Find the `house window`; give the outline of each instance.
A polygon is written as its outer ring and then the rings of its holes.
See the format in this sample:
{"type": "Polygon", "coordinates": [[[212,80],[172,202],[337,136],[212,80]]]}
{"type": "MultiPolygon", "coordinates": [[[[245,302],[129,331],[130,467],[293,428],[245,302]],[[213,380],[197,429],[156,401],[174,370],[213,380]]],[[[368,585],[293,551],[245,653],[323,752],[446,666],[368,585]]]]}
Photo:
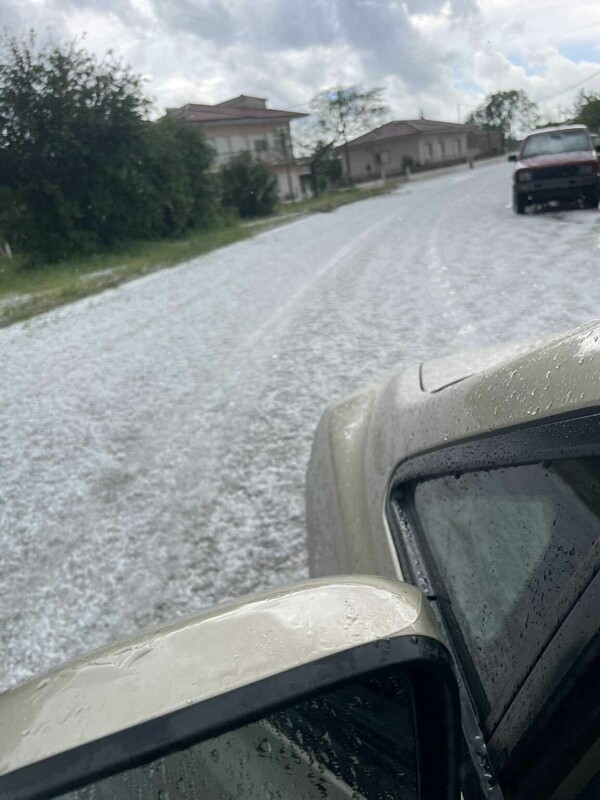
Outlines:
{"type": "Polygon", "coordinates": [[[446,142],[442,141],[440,143],[440,152],[441,156],[445,156],[445,143],[446,142]]]}
{"type": "Polygon", "coordinates": [[[389,151],[385,151],[377,153],[376,152],[376,156],[375,156],[377,164],[384,165],[389,163],[389,151]]]}
{"type": "Polygon", "coordinates": [[[274,134],[275,144],[276,148],[280,155],[287,158],[288,156],[288,131],[284,128],[279,128],[274,130],[274,134]]]}
{"type": "Polygon", "coordinates": [[[231,151],[229,137],[225,136],[217,136],[216,139],[216,149],[218,154],[221,155],[229,154],[231,151]]]}
{"type": "Polygon", "coordinates": [[[429,159],[433,157],[433,146],[431,142],[426,142],[424,145],[425,157],[429,159]]]}
{"type": "Polygon", "coordinates": [[[266,138],[254,139],[254,149],[256,153],[262,153],[267,152],[268,148],[268,143],[266,138]]]}
{"type": "Polygon", "coordinates": [[[234,135],[230,137],[233,154],[237,154],[247,150],[248,146],[246,138],[244,135],[234,135]]]}

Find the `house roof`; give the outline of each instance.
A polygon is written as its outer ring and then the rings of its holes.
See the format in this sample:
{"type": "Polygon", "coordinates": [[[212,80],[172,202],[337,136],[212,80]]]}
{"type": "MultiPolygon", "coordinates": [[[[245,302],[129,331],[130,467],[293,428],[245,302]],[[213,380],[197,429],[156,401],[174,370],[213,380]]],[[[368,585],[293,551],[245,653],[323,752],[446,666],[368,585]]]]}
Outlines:
{"type": "Polygon", "coordinates": [[[266,108],[266,101],[261,98],[254,98],[242,95],[232,99],[224,101],[215,105],[190,103],[178,108],[167,108],[166,116],[182,119],[187,122],[194,122],[213,123],[231,121],[249,121],[277,119],[289,119],[305,117],[306,114],[293,111],[266,108]]]}
{"type": "Polygon", "coordinates": [[[218,106],[234,106],[248,108],[250,107],[255,108],[266,108],[266,98],[262,98],[240,94],[237,96],[228,100],[223,101],[215,105],[218,106]]]}
{"type": "Polygon", "coordinates": [[[349,144],[351,145],[376,143],[383,140],[424,133],[471,129],[473,126],[457,123],[429,120],[421,118],[416,120],[398,120],[387,123],[377,128],[350,141],[349,144]]]}

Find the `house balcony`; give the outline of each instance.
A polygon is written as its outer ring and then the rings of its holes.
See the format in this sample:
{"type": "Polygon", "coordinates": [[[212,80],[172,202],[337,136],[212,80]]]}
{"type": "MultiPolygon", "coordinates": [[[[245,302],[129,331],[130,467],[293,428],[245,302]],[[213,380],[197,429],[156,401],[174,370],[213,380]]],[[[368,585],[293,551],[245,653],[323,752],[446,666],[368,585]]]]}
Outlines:
{"type": "Polygon", "coordinates": [[[281,149],[268,149],[259,151],[245,150],[239,150],[235,152],[219,153],[214,156],[213,167],[219,168],[227,163],[233,158],[243,152],[250,152],[254,158],[273,166],[291,164],[295,164],[297,160],[290,155],[284,155],[281,149]]]}

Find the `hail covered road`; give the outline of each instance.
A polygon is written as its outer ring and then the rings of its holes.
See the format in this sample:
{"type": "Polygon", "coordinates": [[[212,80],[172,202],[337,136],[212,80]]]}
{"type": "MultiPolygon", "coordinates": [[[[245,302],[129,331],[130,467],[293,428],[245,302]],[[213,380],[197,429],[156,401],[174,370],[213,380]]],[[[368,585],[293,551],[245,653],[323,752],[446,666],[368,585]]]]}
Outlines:
{"type": "Polygon", "coordinates": [[[306,576],[303,485],[313,431],[326,404],[409,362],[505,340],[561,331],[599,315],[600,214],[590,210],[514,216],[509,207],[509,166],[501,163],[406,185],[395,193],[305,218],[243,242],[0,331],[0,685],[6,687],[75,654],[142,627],[199,609],[216,601],[306,576]]]}

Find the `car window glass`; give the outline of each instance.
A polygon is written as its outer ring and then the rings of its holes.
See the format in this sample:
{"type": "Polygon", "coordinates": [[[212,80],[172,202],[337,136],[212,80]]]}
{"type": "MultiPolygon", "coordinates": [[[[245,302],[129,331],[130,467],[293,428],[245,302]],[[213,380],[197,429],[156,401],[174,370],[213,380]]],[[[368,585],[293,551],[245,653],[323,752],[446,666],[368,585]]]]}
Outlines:
{"type": "Polygon", "coordinates": [[[342,687],[232,731],[156,760],[149,764],[123,772],[61,796],[62,800],[191,800],[222,800],[239,797],[248,800],[329,798],[333,800],[418,800],[411,685],[405,675],[342,687]]]}
{"type": "Polygon", "coordinates": [[[529,138],[525,141],[521,155],[523,157],[529,157],[541,155],[550,155],[591,149],[587,134],[584,130],[563,131],[549,133],[537,134],[529,138]]]}
{"type": "Polygon", "coordinates": [[[582,791],[576,795],[576,800],[596,800],[600,795],[600,770],[596,775],[582,791]]]}
{"type": "Polygon", "coordinates": [[[414,494],[415,510],[438,574],[442,592],[449,600],[452,613],[478,675],[490,706],[504,706],[580,592],[590,558],[597,558],[597,544],[600,533],[600,458],[584,459],[473,472],[424,481],[416,485],[414,494]]]}

